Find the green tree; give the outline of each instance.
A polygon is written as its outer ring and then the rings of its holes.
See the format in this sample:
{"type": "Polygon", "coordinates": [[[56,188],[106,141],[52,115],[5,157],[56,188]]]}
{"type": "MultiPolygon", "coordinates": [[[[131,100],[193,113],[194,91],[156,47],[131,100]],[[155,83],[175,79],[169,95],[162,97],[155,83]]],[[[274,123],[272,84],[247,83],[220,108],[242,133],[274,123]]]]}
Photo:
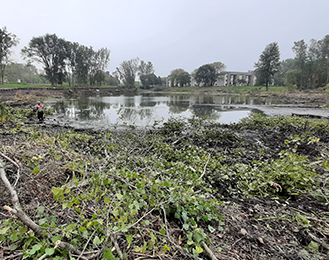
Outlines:
{"type": "Polygon", "coordinates": [[[210,64],[208,64],[214,67],[217,73],[219,73],[225,70],[226,69],[226,65],[221,62],[214,62],[210,64]]]}
{"type": "Polygon", "coordinates": [[[37,69],[33,64],[29,63],[25,64],[12,62],[6,67],[5,76],[9,82],[13,83],[18,81],[19,78],[22,82],[32,83],[31,84],[43,82],[41,83],[48,83],[45,78],[41,75],[40,74],[37,69]]]}
{"type": "Polygon", "coordinates": [[[135,81],[136,73],[138,72],[139,58],[135,58],[128,61],[123,61],[120,65],[120,66],[116,68],[116,71],[118,76],[120,80],[123,84],[124,86],[132,88],[135,86],[135,81]]]}
{"type": "Polygon", "coordinates": [[[94,85],[97,82],[98,85],[100,85],[104,78],[105,70],[108,66],[110,59],[110,52],[111,51],[106,48],[102,48],[95,52],[91,46],[89,49],[89,53],[88,55],[89,57],[88,62],[89,60],[88,73],[89,77],[90,85],[94,85]]]}
{"type": "Polygon", "coordinates": [[[301,71],[300,76],[300,81],[298,85],[300,89],[303,89],[305,79],[307,75],[306,74],[306,64],[308,60],[308,56],[307,51],[308,53],[308,48],[307,44],[305,44],[304,40],[299,40],[301,41],[294,42],[293,51],[295,54],[295,58],[296,64],[300,70],[301,71]]]}
{"type": "Polygon", "coordinates": [[[140,77],[141,82],[144,88],[148,89],[151,86],[161,85],[162,83],[162,81],[160,77],[157,77],[153,72],[152,74],[142,75],[140,77]]]}
{"type": "Polygon", "coordinates": [[[177,80],[180,86],[182,87],[186,85],[190,85],[191,81],[191,75],[187,72],[186,71],[181,73],[180,73],[177,78],[177,80]]]}
{"type": "Polygon", "coordinates": [[[62,84],[65,73],[65,60],[67,56],[65,49],[66,42],[64,39],[60,38],[55,34],[48,34],[38,37],[34,37],[29,41],[28,47],[24,47],[21,52],[24,59],[30,59],[40,63],[44,66],[44,69],[46,74],[46,78],[50,81],[52,86],[56,86],[58,82],[62,84]]]}
{"type": "Polygon", "coordinates": [[[1,75],[0,81],[0,85],[4,85],[4,75],[6,66],[9,64],[10,60],[9,60],[11,52],[11,48],[15,46],[19,43],[19,41],[15,34],[8,32],[6,27],[1,28],[3,29],[0,28],[0,77],[1,75]]]}
{"type": "Polygon", "coordinates": [[[106,71],[105,74],[105,80],[104,78],[105,83],[111,86],[118,86],[120,83],[119,79],[113,74],[112,76],[109,71],[106,71]]]}
{"type": "Polygon", "coordinates": [[[259,58],[259,60],[255,65],[255,72],[257,79],[257,83],[262,85],[263,84],[267,85],[266,86],[266,90],[268,90],[268,87],[270,83],[272,83],[275,73],[278,71],[280,63],[280,53],[278,43],[274,42],[267,45],[262,53],[259,58]]]}
{"type": "Polygon", "coordinates": [[[87,47],[83,45],[78,45],[75,50],[76,54],[74,62],[74,73],[76,81],[78,85],[84,85],[88,84],[88,79],[89,63],[89,59],[90,59],[93,52],[92,53],[91,47],[87,47]]]}
{"type": "Polygon", "coordinates": [[[145,63],[142,59],[138,68],[138,74],[139,76],[143,75],[147,75],[155,73],[154,67],[152,63],[152,62],[149,61],[148,63],[145,63]]]}
{"type": "Polygon", "coordinates": [[[197,72],[195,74],[195,79],[198,85],[203,86],[212,86],[216,82],[218,75],[218,74],[216,71],[215,67],[209,64],[205,64],[198,68],[197,72]]]}
{"type": "Polygon", "coordinates": [[[298,68],[297,68],[300,72],[300,82],[297,83],[298,86],[311,88],[318,87],[322,87],[329,83],[329,35],[326,35],[323,39],[319,40],[311,39],[308,49],[303,40],[296,42],[293,48],[295,55],[295,59],[298,63],[298,68]]]}
{"type": "Polygon", "coordinates": [[[179,83],[178,78],[179,80],[179,75],[185,72],[186,72],[186,71],[180,68],[178,69],[172,70],[169,76],[170,84],[170,86],[175,87],[173,86],[178,86],[179,83]]]}
{"type": "Polygon", "coordinates": [[[294,59],[287,59],[280,62],[280,65],[277,72],[274,76],[273,81],[274,79],[274,85],[281,86],[287,85],[288,84],[287,79],[287,72],[298,68],[296,64],[296,60],[294,59]]]}

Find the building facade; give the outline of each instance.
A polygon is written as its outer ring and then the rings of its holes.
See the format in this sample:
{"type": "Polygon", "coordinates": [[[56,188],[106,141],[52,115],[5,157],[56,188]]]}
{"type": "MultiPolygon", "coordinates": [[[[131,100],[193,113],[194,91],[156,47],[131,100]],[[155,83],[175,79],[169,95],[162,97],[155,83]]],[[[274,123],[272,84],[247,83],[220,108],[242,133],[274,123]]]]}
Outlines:
{"type": "MultiPolygon", "coordinates": [[[[244,72],[224,71],[220,72],[218,77],[217,80],[214,85],[217,86],[255,86],[256,82],[256,77],[253,72],[253,71],[244,72]]],[[[192,77],[191,82],[191,86],[197,86],[196,80],[192,77]]]]}

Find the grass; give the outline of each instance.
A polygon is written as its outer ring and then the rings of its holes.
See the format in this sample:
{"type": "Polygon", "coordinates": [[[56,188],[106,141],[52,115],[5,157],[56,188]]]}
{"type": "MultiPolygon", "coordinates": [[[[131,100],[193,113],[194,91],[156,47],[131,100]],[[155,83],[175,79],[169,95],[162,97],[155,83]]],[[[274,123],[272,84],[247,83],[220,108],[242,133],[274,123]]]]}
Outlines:
{"type": "MultiPolygon", "coordinates": [[[[5,83],[4,85],[0,85],[0,88],[25,88],[29,87],[38,88],[47,88],[51,87],[51,84],[37,84],[19,83],[5,83]]],[[[103,85],[101,86],[92,86],[92,88],[106,88],[104,87],[111,88],[116,88],[119,86],[115,86],[103,85]]],[[[69,88],[69,85],[67,84],[63,84],[63,86],[58,85],[57,87],[69,88]]]]}
{"type": "MultiPolygon", "coordinates": [[[[206,91],[214,91],[218,90],[233,91],[239,90],[237,91],[250,91],[257,90],[266,91],[266,88],[261,86],[214,86],[210,87],[172,87],[167,89],[171,92],[184,92],[201,91],[205,92],[206,91]]],[[[269,91],[278,91],[287,90],[287,88],[282,86],[271,86],[270,88],[269,86],[269,91]]]]}
{"type": "Polygon", "coordinates": [[[6,84],[6,82],[4,85],[0,85],[0,88],[24,88],[29,87],[40,88],[44,88],[51,87],[51,85],[49,84],[35,84],[19,83],[10,83],[6,84]]]}

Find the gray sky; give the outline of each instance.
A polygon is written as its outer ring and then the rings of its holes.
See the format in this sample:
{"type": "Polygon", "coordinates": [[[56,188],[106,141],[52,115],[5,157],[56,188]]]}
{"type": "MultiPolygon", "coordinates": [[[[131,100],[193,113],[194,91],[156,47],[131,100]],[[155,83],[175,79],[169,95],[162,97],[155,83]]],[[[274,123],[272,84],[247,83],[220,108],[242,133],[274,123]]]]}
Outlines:
{"type": "Polygon", "coordinates": [[[156,76],[168,76],[173,69],[181,68],[190,72],[205,64],[219,61],[225,64],[228,71],[246,71],[254,69],[254,63],[258,61],[259,56],[267,44],[278,41],[281,53],[281,60],[294,57],[292,50],[294,42],[303,39],[309,44],[310,39],[321,40],[329,31],[329,0],[191,0],[38,0],[0,0],[0,27],[6,26],[8,31],[17,35],[20,40],[20,45],[16,48],[14,57],[16,61],[21,62],[19,51],[34,37],[56,33],[56,35],[69,41],[92,47],[96,50],[105,46],[111,50],[109,70],[112,74],[122,61],[138,57],[146,62],[151,61],[154,65],[156,76]]]}

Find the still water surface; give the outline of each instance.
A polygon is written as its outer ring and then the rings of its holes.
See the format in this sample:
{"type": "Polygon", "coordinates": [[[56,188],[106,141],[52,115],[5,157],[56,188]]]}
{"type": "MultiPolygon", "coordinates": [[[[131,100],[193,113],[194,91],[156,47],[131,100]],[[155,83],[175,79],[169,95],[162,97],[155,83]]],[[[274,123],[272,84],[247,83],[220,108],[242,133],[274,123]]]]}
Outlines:
{"type": "Polygon", "coordinates": [[[268,99],[254,98],[248,96],[234,95],[208,96],[185,95],[144,94],[133,96],[105,96],[83,97],[72,100],[63,100],[52,104],[55,114],[52,118],[58,123],[72,126],[78,128],[90,128],[105,129],[115,125],[119,126],[126,125],[134,125],[137,127],[143,127],[152,126],[155,122],[159,123],[167,121],[171,117],[178,118],[182,117],[186,118],[207,116],[216,122],[225,123],[233,123],[254,113],[261,113],[270,115],[281,114],[288,114],[301,108],[294,108],[289,105],[268,99]]]}

